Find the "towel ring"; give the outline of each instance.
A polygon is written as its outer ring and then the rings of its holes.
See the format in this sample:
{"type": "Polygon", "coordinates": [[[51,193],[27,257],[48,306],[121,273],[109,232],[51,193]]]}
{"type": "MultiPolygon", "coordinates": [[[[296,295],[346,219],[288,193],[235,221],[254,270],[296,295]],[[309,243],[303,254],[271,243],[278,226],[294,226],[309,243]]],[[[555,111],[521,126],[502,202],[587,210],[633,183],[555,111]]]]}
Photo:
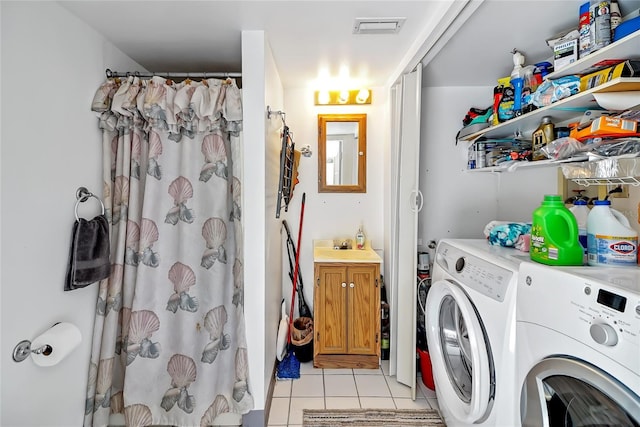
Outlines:
{"type": "Polygon", "coordinates": [[[76,220],[79,221],[78,211],[78,207],[80,203],[86,201],[92,197],[98,200],[101,206],[101,210],[102,210],[101,214],[104,215],[105,211],[104,205],[101,199],[89,191],[84,187],[79,187],[76,193],[76,197],[77,199],[74,211],[76,220]]]}

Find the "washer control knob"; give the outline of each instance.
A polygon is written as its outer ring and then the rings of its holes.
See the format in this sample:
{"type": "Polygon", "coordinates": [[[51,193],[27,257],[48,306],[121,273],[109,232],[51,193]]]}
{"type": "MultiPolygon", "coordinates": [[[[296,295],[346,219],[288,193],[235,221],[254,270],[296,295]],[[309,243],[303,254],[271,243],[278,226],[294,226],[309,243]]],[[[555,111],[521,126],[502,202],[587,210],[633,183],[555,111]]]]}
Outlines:
{"type": "Polygon", "coordinates": [[[462,272],[465,266],[465,261],[464,257],[460,257],[456,262],[455,268],[458,273],[462,272]]]}
{"type": "Polygon", "coordinates": [[[599,344],[610,346],[614,346],[617,344],[618,340],[617,334],[614,328],[607,324],[601,323],[593,323],[590,328],[590,334],[593,339],[599,344]]]}

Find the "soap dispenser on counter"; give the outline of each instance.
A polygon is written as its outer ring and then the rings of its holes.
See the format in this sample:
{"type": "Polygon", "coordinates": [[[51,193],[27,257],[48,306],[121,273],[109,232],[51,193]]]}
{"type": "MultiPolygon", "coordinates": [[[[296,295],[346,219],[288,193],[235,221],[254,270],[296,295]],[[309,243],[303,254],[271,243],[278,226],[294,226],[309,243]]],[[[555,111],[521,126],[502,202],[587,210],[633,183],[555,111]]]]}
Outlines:
{"type": "Polygon", "coordinates": [[[362,225],[361,225],[356,234],[356,248],[359,249],[364,249],[365,247],[365,236],[363,232],[363,228],[362,225]]]}

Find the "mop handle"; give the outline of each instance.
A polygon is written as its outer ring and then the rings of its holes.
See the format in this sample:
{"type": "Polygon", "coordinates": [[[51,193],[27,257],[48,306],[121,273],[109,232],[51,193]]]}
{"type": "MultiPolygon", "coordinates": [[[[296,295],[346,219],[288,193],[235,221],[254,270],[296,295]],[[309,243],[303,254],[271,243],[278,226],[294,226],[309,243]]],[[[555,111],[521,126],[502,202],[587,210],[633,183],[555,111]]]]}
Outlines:
{"type": "Polygon", "coordinates": [[[293,321],[293,317],[294,305],[296,293],[297,281],[299,265],[299,259],[301,247],[301,241],[304,212],[305,205],[306,193],[303,193],[301,205],[300,223],[299,227],[298,240],[298,247],[297,247],[295,263],[293,278],[293,289],[289,319],[289,330],[288,343],[292,342],[291,341],[291,332],[293,321]]]}

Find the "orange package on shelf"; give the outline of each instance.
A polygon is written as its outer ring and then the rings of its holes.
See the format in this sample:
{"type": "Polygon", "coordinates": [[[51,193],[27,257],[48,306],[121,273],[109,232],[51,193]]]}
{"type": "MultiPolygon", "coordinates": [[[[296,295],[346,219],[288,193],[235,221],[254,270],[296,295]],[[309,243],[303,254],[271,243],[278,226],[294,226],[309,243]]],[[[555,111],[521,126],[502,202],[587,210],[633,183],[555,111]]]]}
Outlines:
{"type": "Polygon", "coordinates": [[[637,134],[637,127],[638,123],[636,121],[606,116],[601,116],[591,122],[591,125],[583,129],[573,128],[569,136],[581,141],[592,137],[617,137],[632,136],[637,134]]]}

